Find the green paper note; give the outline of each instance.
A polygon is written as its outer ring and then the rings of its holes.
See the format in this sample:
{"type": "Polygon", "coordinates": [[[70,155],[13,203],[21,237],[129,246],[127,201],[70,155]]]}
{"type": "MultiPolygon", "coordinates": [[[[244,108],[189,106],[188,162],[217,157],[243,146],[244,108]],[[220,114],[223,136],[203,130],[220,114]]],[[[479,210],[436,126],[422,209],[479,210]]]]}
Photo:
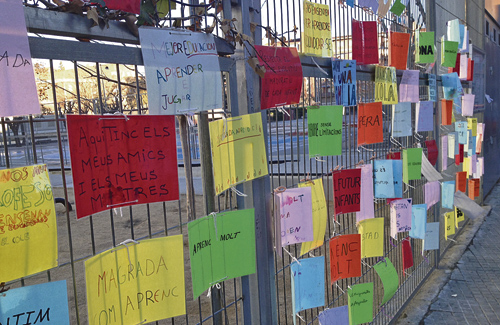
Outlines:
{"type": "Polygon", "coordinates": [[[458,42],[450,41],[444,41],[444,35],[441,39],[441,65],[445,67],[455,67],[456,63],[457,54],[458,48],[458,42]]]}
{"type": "Polygon", "coordinates": [[[384,294],[383,299],[381,304],[385,304],[388,300],[392,298],[397,290],[399,285],[399,280],[397,272],[392,263],[388,258],[386,258],[373,266],[375,270],[379,276],[383,284],[384,290],[384,294]]]}
{"type": "Polygon", "coordinates": [[[308,108],[307,112],[308,124],[308,139],[309,155],[310,157],[319,156],[333,156],[342,154],[342,132],[343,110],[343,106],[319,106],[319,108],[314,108],[314,106],[308,108]]]}
{"type": "Polygon", "coordinates": [[[409,180],[420,180],[421,178],[422,153],[422,148],[411,148],[403,150],[403,182],[408,183],[409,180]]]}
{"type": "Polygon", "coordinates": [[[415,57],[415,63],[433,63],[435,59],[434,56],[434,32],[417,32],[415,38],[416,36],[416,47],[417,49],[415,57]]]}
{"type": "Polygon", "coordinates": [[[373,293],[374,287],[373,282],[353,285],[348,290],[349,321],[349,325],[354,325],[366,323],[373,321],[373,293]]]}
{"type": "Polygon", "coordinates": [[[188,231],[193,293],[193,299],[195,299],[211,286],[222,281],[254,273],[256,272],[255,237],[254,209],[247,209],[220,213],[204,217],[188,223],[188,231]]]}
{"type": "Polygon", "coordinates": [[[156,5],[157,9],[158,15],[160,18],[164,18],[166,16],[170,13],[170,10],[172,10],[176,9],[176,2],[168,0],[159,0],[156,5]]]}
{"type": "Polygon", "coordinates": [[[396,0],[390,10],[393,13],[398,16],[400,16],[402,13],[406,8],[407,7],[403,4],[402,4],[400,0],[396,0]]]}

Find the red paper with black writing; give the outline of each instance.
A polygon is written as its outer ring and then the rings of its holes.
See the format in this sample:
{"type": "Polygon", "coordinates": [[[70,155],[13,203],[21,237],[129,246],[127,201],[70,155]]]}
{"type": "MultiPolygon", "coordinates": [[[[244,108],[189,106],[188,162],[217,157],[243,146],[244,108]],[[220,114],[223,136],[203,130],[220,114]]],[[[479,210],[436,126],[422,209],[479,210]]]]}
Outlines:
{"type": "Polygon", "coordinates": [[[255,45],[256,50],[259,55],[257,55],[260,65],[265,67],[266,71],[261,81],[261,109],[266,109],[285,105],[296,104],[300,102],[300,97],[302,89],[303,76],[302,71],[301,62],[296,48],[284,47],[277,47],[259,46],[255,45]]]}
{"type": "Polygon", "coordinates": [[[413,266],[413,256],[411,246],[410,239],[411,238],[407,237],[402,241],[402,247],[403,267],[403,271],[413,266]]]}
{"type": "Polygon", "coordinates": [[[360,211],[361,169],[348,169],[346,170],[334,171],[333,176],[333,181],[335,208],[335,215],[360,211]]]}
{"type": "Polygon", "coordinates": [[[444,125],[451,125],[452,121],[452,119],[453,101],[451,100],[442,99],[441,102],[441,124],[444,125]]]}
{"type": "Polygon", "coordinates": [[[408,33],[391,32],[390,35],[389,62],[389,66],[394,67],[399,70],[407,70],[407,64],[408,52],[409,48],[410,34],[408,33]]]}
{"type": "Polygon", "coordinates": [[[110,208],[147,203],[178,200],[179,196],[175,124],[173,116],[130,116],[126,118],[122,116],[97,116],[67,115],[67,121],[77,218],[81,218],[110,208]]]}
{"type": "Polygon", "coordinates": [[[372,64],[379,64],[378,44],[377,23],[376,21],[359,21],[352,19],[352,59],[355,60],[357,65],[372,64]]]}
{"type": "Polygon", "coordinates": [[[464,193],[464,194],[466,193],[467,181],[467,172],[465,171],[461,171],[463,172],[457,172],[456,175],[456,191],[460,191],[464,193]]]}
{"type": "Polygon", "coordinates": [[[360,103],[358,106],[358,146],[368,144],[379,143],[383,142],[383,129],[382,122],[383,124],[382,113],[382,102],[375,102],[373,103],[360,103]]]}
{"type": "Polygon", "coordinates": [[[105,0],[105,2],[106,6],[110,9],[121,10],[129,13],[140,14],[140,8],[141,0],[105,0]]]}
{"type": "Polygon", "coordinates": [[[331,281],[332,285],[336,280],[361,276],[361,234],[351,234],[349,235],[343,235],[335,237],[329,240],[330,258],[330,269],[331,281]]]}
{"type": "Polygon", "coordinates": [[[426,140],[425,142],[427,149],[427,157],[429,161],[432,165],[435,165],[438,159],[439,152],[437,146],[436,142],[433,138],[433,140],[426,140]]]}

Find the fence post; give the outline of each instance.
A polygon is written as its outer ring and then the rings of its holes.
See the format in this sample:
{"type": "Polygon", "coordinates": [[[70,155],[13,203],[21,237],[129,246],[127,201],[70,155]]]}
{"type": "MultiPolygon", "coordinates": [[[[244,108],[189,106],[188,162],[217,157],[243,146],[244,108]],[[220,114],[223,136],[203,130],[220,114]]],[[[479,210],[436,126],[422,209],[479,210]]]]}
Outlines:
{"type": "MultiPolygon", "coordinates": [[[[237,197],[238,208],[242,209],[254,207],[255,211],[256,250],[257,268],[257,273],[249,276],[245,276],[241,278],[243,301],[244,324],[277,324],[277,301],[275,280],[274,249],[272,235],[272,223],[271,212],[272,200],[269,175],[236,186],[241,191],[248,197],[237,197]]],[[[258,76],[246,62],[252,49],[247,50],[240,47],[235,52],[236,67],[230,72],[229,81],[229,89],[231,109],[233,116],[260,112],[260,81],[258,76]]],[[[224,18],[229,19],[236,18],[235,25],[239,32],[252,37],[256,44],[261,44],[262,34],[258,28],[252,33],[250,26],[250,22],[261,24],[260,1],[252,0],[223,0],[224,18]]],[[[264,139],[268,138],[267,129],[267,115],[263,111],[262,115],[264,139]]],[[[266,140],[266,151],[268,144],[266,140]]]]}

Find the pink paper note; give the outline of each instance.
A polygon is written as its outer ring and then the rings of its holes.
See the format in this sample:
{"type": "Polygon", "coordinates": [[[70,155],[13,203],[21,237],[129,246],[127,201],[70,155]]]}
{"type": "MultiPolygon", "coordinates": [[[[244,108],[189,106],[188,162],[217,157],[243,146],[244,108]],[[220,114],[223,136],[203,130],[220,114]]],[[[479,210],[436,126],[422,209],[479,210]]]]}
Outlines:
{"type": "Polygon", "coordinates": [[[359,222],[365,219],[374,218],[374,205],[373,201],[374,197],[373,188],[373,164],[366,164],[361,167],[361,180],[360,203],[360,212],[356,212],[356,221],[359,222]]]}
{"type": "Polygon", "coordinates": [[[430,182],[425,184],[424,186],[424,190],[425,202],[427,205],[427,209],[429,209],[435,204],[439,202],[440,198],[440,185],[439,181],[433,181],[435,182],[430,182]]]}
{"type": "Polygon", "coordinates": [[[34,74],[29,45],[24,12],[22,1],[16,0],[2,0],[0,3],[0,116],[16,116],[34,114],[40,114],[40,108],[34,74]]]}
{"type": "Polygon", "coordinates": [[[390,226],[391,237],[397,239],[397,233],[401,232],[410,231],[411,229],[412,207],[412,199],[399,199],[391,202],[390,205],[390,210],[391,228],[390,226]]]}
{"type": "Polygon", "coordinates": [[[402,102],[411,102],[415,103],[419,101],[419,70],[404,70],[399,89],[400,90],[399,101],[402,102]]]}
{"type": "Polygon", "coordinates": [[[447,135],[443,135],[441,138],[441,156],[442,160],[441,165],[441,171],[443,171],[447,170],[448,160],[448,137],[447,135]]]}
{"type": "Polygon", "coordinates": [[[472,116],[473,114],[474,103],[475,95],[473,94],[464,94],[462,98],[462,116],[472,116]]]}
{"type": "Polygon", "coordinates": [[[460,57],[460,66],[459,73],[460,71],[459,78],[459,79],[464,80],[468,79],[467,78],[468,66],[468,58],[466,54],[462,54],[460,57]]]}

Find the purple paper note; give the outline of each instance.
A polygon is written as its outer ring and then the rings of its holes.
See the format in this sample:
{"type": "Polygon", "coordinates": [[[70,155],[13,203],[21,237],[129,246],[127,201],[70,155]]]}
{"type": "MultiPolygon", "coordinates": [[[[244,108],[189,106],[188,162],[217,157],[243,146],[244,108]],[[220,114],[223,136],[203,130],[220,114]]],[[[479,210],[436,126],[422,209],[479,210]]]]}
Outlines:
{"type": "Polygon", "coordinates": [[[342,306],[334,308],[327,309],[323,311],[323,312],[319,314],[318,318],[320,325],[328,325],[332,324],[339,325],[349,325],[349,312],[347,304],[346,306],[342,306]]]}
{"type": "Polygon", "coordinates": [[[399,199],[391,202],[390,206],[391,232],[391,237],[397,239],[397,233],[411,230],[412,206],[412,199],[399,199]]]}
{"type": "Polygon", "coordinates": [[[377,13],[379,5],[378,1],[376,0],[358,0],[358,5],[363,8],[364,7],[368,8],[372,8],[372,9],[374,13],[377,13]]]}
{"type": "Polygon", "coordinates": [[[448,137],[447,135],[443,135],[441,138],[441,149],[442,151],[441,156],[442,160],[441,165],[442,168],[440,169],[443,171],[447,170],[448,158],[448,137]]]}
{"type": "Polygon", "coordinates": [[[430,182],[425,184],[424,186],[424,190],[425,202],[427,205],[427,210],[431,208],[434,204],[438,203],[440,199],[440,185],[439,181],[433,181],[435,182],[430,182]]]}
{"type": "Polygon", "coordinates": [[[416,117],[417,115],[416,124],[416,132],[427,131],[434,131],[433,116],[433,107],[434,101],[422,101],[417,103],[416,108],[416,117]]]}
{"type": "Polygon", "coordinates": [[[477,156],[478,155],[474,154],[471,156],[470,163],[470,172],[473,174],[477,172],[477,156]]]}
{"type": "Polygon", "coordinates": [[[473,111],[475,96],[474,94],[464,94],[462,98],[462,115],[465,116],[473,116],[473,111]]]}
{"type": "Polygon", "coordinates": [[[359,222],[365,219],[374,218],[374,205],[373,201],[374,197],[373,186],[373,164],[366,164],[361,167],[361,180],[360,203],[360,212],[356,212],[356,221],[359,222]]]}
{"type": "Polygon", "coordinates": [[[276,216],[275,214],[276,224],[276,249],[280,252],[280,248],[287,245],[311,241],[314,240],[312,216],[312,199],[310,186],[301,188],[287,189],[283,192],[275,194],[276,216]]]}
{"type": "Polygon", "coordinates": [[[419,101],[419,70],[404,70],[399,89],[400,90],[399,101],[402,102],[411,102],[415,103],[419,101]]]}

